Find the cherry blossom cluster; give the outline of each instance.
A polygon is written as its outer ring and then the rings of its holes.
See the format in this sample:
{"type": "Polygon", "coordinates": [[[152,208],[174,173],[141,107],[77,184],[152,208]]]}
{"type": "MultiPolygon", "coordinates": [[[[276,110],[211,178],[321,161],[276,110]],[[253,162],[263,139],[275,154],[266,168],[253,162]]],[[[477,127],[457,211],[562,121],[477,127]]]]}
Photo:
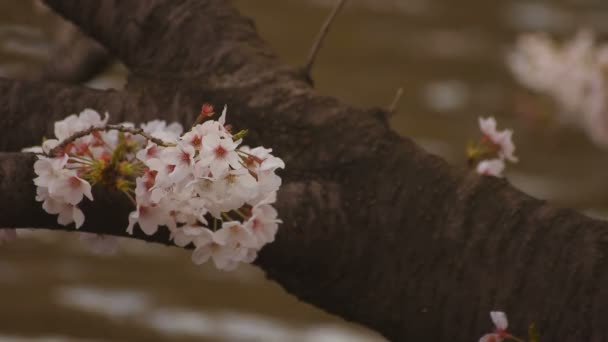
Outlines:
{"type": "Polygon", "coordinates": [[[608,88],[607,84],[608,56],[608,44],[596,44],[592,32],[581,29],[571,40],[559,44],[544,34],[527,34],[519,38],[513,52],[509,55],[508,62],[511,71],[517,80],[523,85],[539,95],[550,98],[557,108],[556,115],[561,122],[578,126],[586,132],[594,142],[601,146],[608,146],[608,88]]]}
{"type": "MultiPolygon", "coordinates": [[[[36,175],[37,199],[48,213],[58,215],[58,223],[64,225],[75,223],[77,229],[85,222],[85,216],[79,206],[85,199],[93,202],[92,187],[101,186],[121,191],[133,202],[134,210],[129,216],[128,232],[132,234],[136,226],[147,235],[153,235],[160,229],[168,229],[175,244],[183,247],[193,245],[192,259],[197,265],[212,260],[218,269],[229,270],[235,268],[239,262],[252,262],[264,245],[273,241],[280,221],[273,205],[282,179],[274,172],[285,166],[282,160],[272,155],[272,150],[262,147],[249,148],[241,145],[246,130],[232,134],[230,126],[225,124],[226,108],[217,121],[210,118],[214,115],[212,106],[204,104],[201,114],[192,129],[184,134],[182,125],[157,120],[146,123],[137,128],[131,123],[109,126],[107,113],[103,119],[98,113],[89,109],[55,123],[55,139],[47,139],[41,146],[25,150],[40,153],[34,167],[36,175]]],[[[88,234],[81,238],[88,243],[97,242],[96,249],[102,251],[113,250],[114,238],[88,234]]]]}
{"type": "Polygon", "coordinates": [[[479,174],[501,177],[506,166],[506,162],[516,163],[518,159],[515,155],[515,146],[512,140],[512,136],[513,132],[509,129],[498,131],[496,127],[496,120],[492,117],[487,118],[479,118],[479,127],[483,135],[477,143],[469,143],[467,150],[467,154],[470,165],[474,167],[479,174]]]}
{"type": "Polygon", "coordinates": [[[177,246],[193,244],[195,249],[191,257],[194,263],[201,264],[211,259],[218,269],[231,270],[241,262],[252,262],[262,246],[273,241],[280,221],[273,206],[281,180],[274,171],[285,166],[282,160],[272,155],[271,150],[261,147],[252,148],[241,146],[243,131],[233,134],[225,127],[225,109],[218,121],[210,120],[194,126],[191,130],[174,141],[174,146],[164,147],[151,142],[137,154],[137,158],[146,165],[145,175],[137,178],[135,192],[137,207],[130,215],[128,231],[132,232],[135,222],[148,235],[154,234],[160,226],[167,226],[177,246]]]}

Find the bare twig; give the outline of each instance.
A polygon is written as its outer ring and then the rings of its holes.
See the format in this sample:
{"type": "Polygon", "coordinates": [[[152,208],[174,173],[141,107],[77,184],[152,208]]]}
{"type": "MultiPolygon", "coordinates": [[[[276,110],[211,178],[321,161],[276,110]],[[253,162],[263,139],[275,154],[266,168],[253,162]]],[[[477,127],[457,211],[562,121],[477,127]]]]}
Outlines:
{"type": "Polygon", "coordinates": [[[339,12],[346,2],[346,0],[338,0],[335,6],[332,11],[327,18],[317,36],[309,53],[306,65],[305,64],[304,70],[305,74],[310,78],[310,74],[312,67],[314,63],[319,50],[327,34],[332,23],[339,12]]]}
{"type": "Polygon", "coordinates": [[[398,88],[394,97],[391,103],[388,108],[388,112],[389,116],[395,114],[398,104],[403,94],[403,88],[401,87],[399,88],[398,88]]]}
{"type": "Polygon", "coordinates": [[[80,138],[88,135],[96,131],[105,131],[116,130],[121,132],[130,133],[136,135],[140,135],[158,145],[166,147],[171,146],[175,146],[175,144],[171,143],[164,142],[163,140],[156,138],[145,132],[143,129],[139,128],[128,127],[120,125],[107,125],[103,126],[92,126],[85,130],[75,133],[63,141],[55,147],[49,151],[48,156],[55,156],[68,145],[76,140],[80,138]]]}

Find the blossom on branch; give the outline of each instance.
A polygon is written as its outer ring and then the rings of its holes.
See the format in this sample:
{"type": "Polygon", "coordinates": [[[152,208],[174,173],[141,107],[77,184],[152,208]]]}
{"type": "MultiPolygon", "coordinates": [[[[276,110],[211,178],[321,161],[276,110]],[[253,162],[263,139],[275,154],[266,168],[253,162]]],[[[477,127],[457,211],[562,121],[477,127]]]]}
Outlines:
{"type": "Polygon", "coordinates": [[[519,342],[524,342],[521,339],[514,336],[507,332],[508,325],[508,321],[505,313],[500,311],[491,311],[490,314],[491,319],[496,327],[493,333],[486,334],[479,339],[479,342],[500,342],[508,340],[519,342]]]}
{"type": "MultiPolygon", "coordinates": [[[[167,125],[164,121],[155,120],[136,128],[134,124],[107,125],[108,115],[103,119],[94,111],[87,109],[77,116],[73,115],[55,124],[55,138],[44,142],[42,148],[27,150],[40,153],[34,166],[37,176],[34,180],[38,194],[36,198],[48,213],[58,215],[58,223],[65,225],[74,223],[77,229],[85,222],[85,216],[79,206],[83,200],[93,201],[92,187],[101,186],[122,192],[133,202],[134,210],[129,214],[127,232],[132,234],[137,227],[148,235],[154,235],[161,229],[168,229],[175,244],[184,247],[190,245],[195,247],[191,260],[198,264],[212,260],[218,269],[232,270],[241,262],[252,262],[261,248],[274,240],[280,221],[273,206],[282,179],[275,172],[285,166],[284,162],[271,154],[272,150],[262,147],[251,148],[240,145],[247,131],[243,130],[233,135],[225,124],[226,107],[217,121],[212,119],[213,109],[206,104],[195,126],[183,135],[183,127],[176,123],[167,125]]],[[[94,234],[82,237],[100,251],[112,250],[116,240],[94,234]]]]}
{"type": "Polygon", "coordinates": [[[476,172],[480,174],[501,177],[507,162],[515,163],[519,161],[515,154],[515,146],[512,140],[512,131],[508,129],[500,131],[496,128],[496,121],[493,117],[485,118],[479,117],[479,126],[482,133],[482,137],[477,144],[470,143],[467,149],[467,156],[470,165],[475,167],[476,172]]]}

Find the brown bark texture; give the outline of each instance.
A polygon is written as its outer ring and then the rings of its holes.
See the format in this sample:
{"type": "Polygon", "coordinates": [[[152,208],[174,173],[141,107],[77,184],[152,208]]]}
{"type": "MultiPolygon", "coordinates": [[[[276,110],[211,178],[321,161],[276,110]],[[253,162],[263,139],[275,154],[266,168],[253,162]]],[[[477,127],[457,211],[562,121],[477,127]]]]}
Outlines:
{"type": "MultiPolygon", "coordinates": [[[[219,107],[228,103],[228,120],[236,129],[249,128],[248,144],[270,146],[287,164],[277,206],[283,223],[275,242],[262,250],[256,262],[270,278],[303,301],[375,330],[393,341],[474,341],[493,328],[488,313],[496,309],[508,312],[512,333],[525,336],[528,324],[535,321],[544,341],[608,341],[608,224],[584,216],[572,210],[554,208],[513,188],[506,180],[481,176],[453,167],[390,130],[381,109],[358,109],[316,92],[298,69],[285,66],[257,34],[253,22],[239,14],[226,0],[47,0],[49,6],[89,34],[132,71],[125,91],[98,91],[64,84],[0,79],[0,158],[0,226],[74,230],[74,226],[62,227],[35,202],[33,155],[17,152],[23,147],[39,144],[42,136],[51,136],[53,122],[87,107],[110,112],[112,121],[140,122],[157,118],[191,124],[205,100],[219,107]]],[[[133,208],[117,194],[95,192],[96,201],[85,206],[86,222],[80,230],[126,236],[127,214],[133,208]]],[[[139,233],[132,237],[171,245],[166,233],[149,237],[139,233]]]]}

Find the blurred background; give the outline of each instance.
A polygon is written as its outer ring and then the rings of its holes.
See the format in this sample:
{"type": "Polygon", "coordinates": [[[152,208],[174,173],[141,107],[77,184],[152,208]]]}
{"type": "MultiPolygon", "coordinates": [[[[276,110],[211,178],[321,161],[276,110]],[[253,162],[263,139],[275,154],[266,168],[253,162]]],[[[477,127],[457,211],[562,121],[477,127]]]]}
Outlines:
{"type": "MultiPolygon", "coordinates": [[[[593,29],[599,41],[608,34],[608,4],[602,0],[517,1],[513,0],[351,0],[335,21],[314,67],[313,77],[320,92],[338,97],[348,103],[363,107],[387,107],[400,86],[405,90],[391,123],[394,129],[456,165],[466,166],[466,142],[480,138],[477,117],[496,116],[500,128],[512,128],[520,162],[507,168],[506,177],[523,191],[561,206],[573,207],[591,216],[605,217],[608,212],[608,182],[604,181],[608,163],[607,148],[598,146],[581,130],[552,119],[546,100],[521,86],[510,72],[505,59],[522,33],[541,31],[562,40],[571,37],[581,28],[593,29]]],[[[116,256],[101,256],[91,253],[74,234],[20,231],[21,240],[0,246],[0,341],[100,341],[104,340],[191,341],[384,341],[377,334],[329,315],[295,299],[253,267],[240,267],[237,272],[223,273],[208,267],[195,267],[189,260],[189,253],[177,249],[125,240],[116,256]]],[[[70,34],[71,27],[36,2],[0,0],[0,77],[31,78],[50,62],[70,34]]],[[[294,66],[303,64],[314,36],[335,2],[328,0],[236,0],[236,4],[243,13],[255,20],[260,33],[286,62],[294,66]]],[[[116,61],[86,85],[98,88],[122,88],[127,71],[116,61]]]]}

